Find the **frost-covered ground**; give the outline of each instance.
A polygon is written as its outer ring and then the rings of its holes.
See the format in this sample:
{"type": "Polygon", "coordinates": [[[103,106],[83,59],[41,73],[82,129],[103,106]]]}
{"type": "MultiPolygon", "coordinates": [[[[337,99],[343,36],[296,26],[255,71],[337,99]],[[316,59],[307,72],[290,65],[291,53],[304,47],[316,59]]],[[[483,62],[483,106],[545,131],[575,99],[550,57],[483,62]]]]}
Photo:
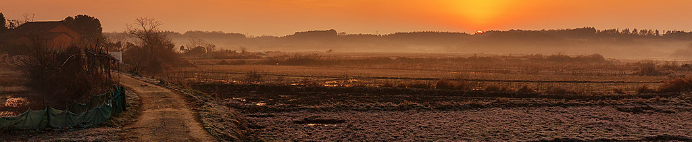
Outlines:
{"type": "Polygon", "coordinates": [[[259,139],[269,141],[539,141],[543,140],[598,141],[628,140],[633,141],[668,140],[692,141],[692,95],[684,93],[620,94],[539,94],[493,93],[453,91],[435,89],[429,90],[385,88],[333,88],[249,85],[198,85],[197,89],[224,99],[218,100],[220,105],[231,107],[236,109],[245,115],[250,132],[256,134],[259,139]]]}
{"type": "Polygon", "coordinates": [[[676,138],[689,139],[692,135],[692,116],[687,105],[687,110],[682,109],[673,113],[651,112],[636,113],[619,111],[617,107],[607,106],[585,106],[581,107],[529,107],[476,109],[457,111],[414,110],[400,111],[347,111],[327,112],[305,111],[272,113],[273,117],[246,117],[249,121],[267,128],[257,129],[261,138],[278,140],[323,141],[335,141],[339,140],[350,141],[455,141],[461,140],[480,141],[501,141],[552,140],[556,138],[570,138],[582,140],[611,139],[624,140],[642,140],[660,138],[676,138]],[[333,124],[301,124],[294,122],[312,116],[316,116],[327,119],[336,119],[345,120],[345,123],[333,124]]]}
{"type": "MultiPolygon", "coordinates": [[[[391,110],[372,109],[368,110],[343,108],[335,109],[331,108],[320,110],[320,106],[315,106],[310,109],[300,109],[269,112],[255,111],[246,114],[248,121],[260,139],[269,140],[326,141],[521,141],[556,140],[669,140],[692,141],[692,107],[689,100],[681,100],[677,98],[653,99],[625,99],[608,103],[593,104],[575,101],[562,105],[535,105],[535,107],[506,107],[497,101],[475,108],[470,108],[451,110],[419,109],[415,108],[409,109],[391,110]]],[[[502,103],[508,103],[513,101],[506,101],[502,103]]]]}

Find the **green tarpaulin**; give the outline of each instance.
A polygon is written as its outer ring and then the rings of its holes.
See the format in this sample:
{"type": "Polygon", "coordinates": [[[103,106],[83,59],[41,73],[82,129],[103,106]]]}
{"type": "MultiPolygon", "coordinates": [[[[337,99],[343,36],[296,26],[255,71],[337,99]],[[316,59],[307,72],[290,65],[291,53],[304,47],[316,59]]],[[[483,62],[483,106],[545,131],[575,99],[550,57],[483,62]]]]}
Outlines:
{"type": "Polygon", "coordinates": [[[49,106],[48,106],[43,110],[29,110],[19,115],[11,117],[4,117],[0,118],[0,129],[35,129],[56,128],[62,128],[66,127],[70,128],[77,127],[86,127],[99,124],[107,120],[111,116],[126,110],[125,88],[121,86],[120,87],[114,86],[113,89],[103,94],[93,96],[89,102],[85,104],[73,104],[70,110],[64,111],[55,109],[49,106]]]}

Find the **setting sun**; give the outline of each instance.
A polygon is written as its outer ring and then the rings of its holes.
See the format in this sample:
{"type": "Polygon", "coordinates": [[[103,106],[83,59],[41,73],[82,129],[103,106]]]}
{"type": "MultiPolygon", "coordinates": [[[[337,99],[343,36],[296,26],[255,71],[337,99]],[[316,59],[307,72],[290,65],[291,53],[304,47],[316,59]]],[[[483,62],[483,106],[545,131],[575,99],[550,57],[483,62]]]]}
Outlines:
{"type": "Polygon", "coordinates": [[[494,22],[501,22],[497,20],[504,14],[506,14],[507,10],[514,2],[509,0],[486,0],[482,1],[472,0],[453,0],[448,2],[451,10],[452,14],[457,16],[467,24],[473,27],[488,27],[489,24],[494,24],[494,22]]]}

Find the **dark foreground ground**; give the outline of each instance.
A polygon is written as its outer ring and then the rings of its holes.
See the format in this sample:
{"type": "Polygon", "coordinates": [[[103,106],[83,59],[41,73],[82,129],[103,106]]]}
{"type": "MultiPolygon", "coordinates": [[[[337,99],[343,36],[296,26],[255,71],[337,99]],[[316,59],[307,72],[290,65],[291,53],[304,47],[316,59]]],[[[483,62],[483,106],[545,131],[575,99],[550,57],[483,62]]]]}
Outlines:
{"type": "Polygon", "coordinates": [[[337,141],[497,141],[582,140],[669,140],[692,141],[692,97],[688,94],[641,94],[619,95],[579,95],[573,94],[549,95],[543,94],[500,92],[493,93],[440,90],[427,90],[384,88],[342,88],[290,86],[209,84],[198,84],[191,87],[212,95],[221,100],[224,105],[238,109],[244,113],[254,133],[262,140],[337,141]]]}

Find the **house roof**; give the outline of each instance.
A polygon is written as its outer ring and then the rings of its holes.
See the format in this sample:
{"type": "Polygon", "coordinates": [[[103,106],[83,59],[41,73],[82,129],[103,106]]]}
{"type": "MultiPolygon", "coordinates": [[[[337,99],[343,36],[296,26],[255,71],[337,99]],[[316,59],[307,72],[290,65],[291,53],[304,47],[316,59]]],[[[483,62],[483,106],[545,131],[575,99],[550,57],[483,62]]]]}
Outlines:
{"type": "Polygon", "coordinates": [[[43,21],[39,22],[29,22],[25,23],[18,27],[12,30],[10,34],[17,35],[39,35],[44,34],[51,30],[52,29],[57,26],[64,25],[62,21],[43,21]]]}

